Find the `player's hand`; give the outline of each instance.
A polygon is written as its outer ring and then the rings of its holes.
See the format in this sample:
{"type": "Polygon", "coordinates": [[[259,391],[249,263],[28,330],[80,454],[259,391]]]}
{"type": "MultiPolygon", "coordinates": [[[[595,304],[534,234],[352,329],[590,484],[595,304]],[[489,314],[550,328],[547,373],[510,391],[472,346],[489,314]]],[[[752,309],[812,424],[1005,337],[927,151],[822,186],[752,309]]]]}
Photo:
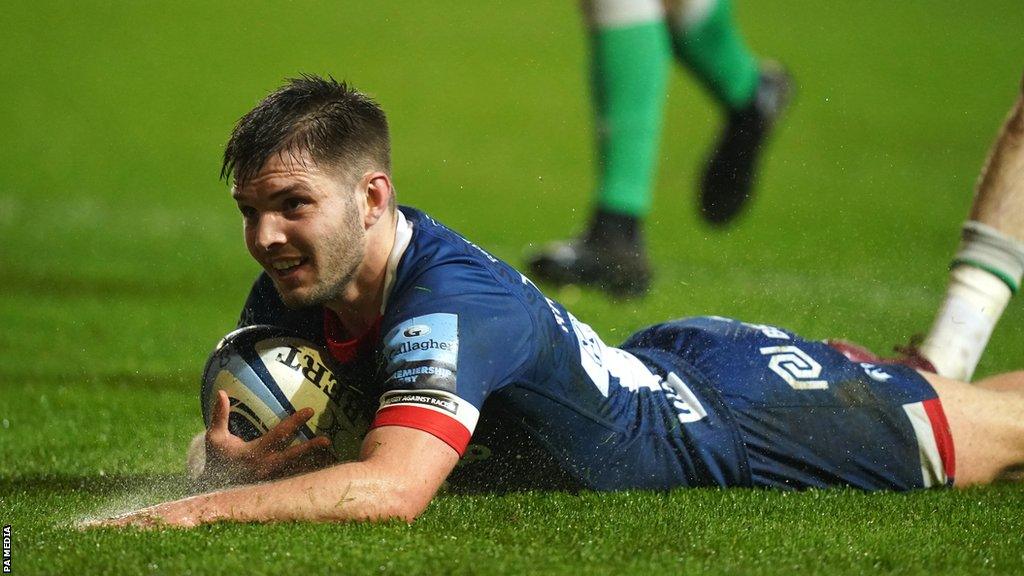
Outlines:
{"type": "Polygon", "coordinates": [[[188,528],[209,522],[215,521],[219,518],[209,506],[204,506],[203,496],[199,496],[176,501],[167,502],[138,510],[106,518],[88,520],[77,523],[76,527],[81,530],[97,528],[130,528],[147,529],[170,528],[188,528]]]}
{"type": "Polygon", "coordinates": [[[228,427],[230,404],[226,392],[220,390],[212,411],[210,426],[206,433],[206,464],[200,480],[218,484],[259,481],[291,475],[324,467],[335,461],[330,449],[330,440],[324,436],[291,446],[299,428],[315,414],[311,408],[305,408],[284,419],[275,427],[257,439],[247,442],[231,433],[228,427]]]}
{"type": "Polygon", "coordinates": [[[145,509],[108,518],[83,521],[78,523],[76,527],[81,530],[100,528],[127,528],[152,529],[166,527],[192,527],[198,524],[190,518],[182,517],[176,522],[169,522],[152,508],[145,509]]]}

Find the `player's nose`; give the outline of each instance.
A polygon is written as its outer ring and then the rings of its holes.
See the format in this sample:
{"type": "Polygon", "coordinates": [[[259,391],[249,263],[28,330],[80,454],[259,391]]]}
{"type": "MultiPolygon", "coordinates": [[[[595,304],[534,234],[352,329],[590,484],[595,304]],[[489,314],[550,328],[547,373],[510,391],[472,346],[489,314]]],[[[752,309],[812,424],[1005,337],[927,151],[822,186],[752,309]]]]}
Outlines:
{"type": "Polygon", "coordinates": [[[287,240],[283,223],[277,215],[269,214],[260,219],[254,234],[254,240],[256,247],[265,252],[272,250],[275,246],[279,246],[285,244],[287,240]]]}

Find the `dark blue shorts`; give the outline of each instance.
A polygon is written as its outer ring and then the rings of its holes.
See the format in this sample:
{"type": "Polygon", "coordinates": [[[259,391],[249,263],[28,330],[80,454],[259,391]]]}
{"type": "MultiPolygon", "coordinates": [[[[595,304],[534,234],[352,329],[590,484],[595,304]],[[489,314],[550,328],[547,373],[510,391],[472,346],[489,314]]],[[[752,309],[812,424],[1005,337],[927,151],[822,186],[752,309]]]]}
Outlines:
{"type": "MultiPolygon", "coordinates": [[[[724,406],[744,448],[737,457],[746,457],[750,485],[781,488],[848,486],[870,490],[902,490],[951,485],[953,477],[953,446],[942,408],[934,389],[915,370],[902,366],[853,363],[823,342],[805,340],[789,332],[771,326],[755,325],[718,317],[702,317],[655,325],[632,336],[622,347],[642,354],[648,362],[673,363],[660,369],[681,371],[705,396],[716,396],[715,405],[724,406]]],[[[723,446],[721,450],[736,454],[735,447],[723,446]]]]}

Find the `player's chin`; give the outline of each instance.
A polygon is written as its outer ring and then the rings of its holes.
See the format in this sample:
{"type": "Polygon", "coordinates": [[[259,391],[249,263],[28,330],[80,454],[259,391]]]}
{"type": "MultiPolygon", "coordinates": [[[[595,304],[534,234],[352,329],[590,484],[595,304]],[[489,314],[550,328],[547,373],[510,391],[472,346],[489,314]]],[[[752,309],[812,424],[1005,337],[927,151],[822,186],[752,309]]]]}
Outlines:
{"type": "Polygon", "coordinates": [[[275,277],[272,277],[275,287],[282,302],[290,309],[297,310],[322,303],[316,296],[314,289],[306,285],[293,282],[282,281],[275,277]]]}
{"type": "Polygon", "coordinates": [[[288,307],[292,309],[304,308],[314,304],[315,283],[312,278],[312,274],[298,273],[283,274],[270,268],[265,268],[266,273],[270,276],[283,303],[288,307]]]}
{"type": "Polygon", "coordinates": [[[278,292],[283,303],[290,309],[297,310],[311,307],[322,303],[321,300],[310,294],[306,291],[300,290],[283,290],[278,286],[278,292]]]}

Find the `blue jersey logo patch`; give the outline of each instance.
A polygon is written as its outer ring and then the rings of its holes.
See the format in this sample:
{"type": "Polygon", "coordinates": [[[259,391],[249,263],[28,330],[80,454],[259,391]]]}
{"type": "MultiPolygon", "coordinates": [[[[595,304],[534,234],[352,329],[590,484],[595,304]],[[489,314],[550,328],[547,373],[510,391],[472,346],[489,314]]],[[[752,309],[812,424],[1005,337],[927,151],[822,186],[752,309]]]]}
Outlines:
{"type": "Polygon", "coordinates": [[[422,325],[416,325],[408,328],[403,331],[403,335],[408,338],[413,338],[421,336],[425,336],[431,332],[431,328],[429,326],[421,324],[422,325]]]}
{"type": "Polygon", "coordinates": [[[429,315],[411,318],[399,324],[390,330],[384,339],[384,354],[387,361],[388,389],[439,389],[455,393],[458,352],[458,316],[450,313],[435,313],[429,315]]]}

